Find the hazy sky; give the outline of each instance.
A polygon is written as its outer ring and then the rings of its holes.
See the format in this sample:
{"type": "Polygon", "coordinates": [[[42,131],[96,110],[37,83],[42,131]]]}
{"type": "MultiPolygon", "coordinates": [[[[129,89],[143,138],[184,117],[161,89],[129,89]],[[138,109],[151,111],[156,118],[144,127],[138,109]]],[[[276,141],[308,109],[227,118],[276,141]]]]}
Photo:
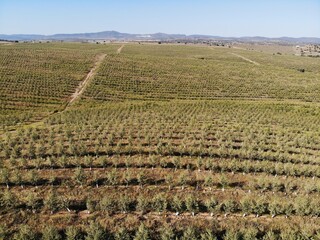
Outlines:
{"type": "Polygon", "coordinates": [[[149,33],[162,32],[169,33],[202,34],[226,36],[256,36],[279,37],[283,36],[300,37],[320,37],[320,0],[156,0],[116,0],[112,1],[106,0],[0,0],[0,34],[14,34],[19,33],[28,34],[32,33],[39,34],[94,32],[109,30],[131,33],[149,33]]]}

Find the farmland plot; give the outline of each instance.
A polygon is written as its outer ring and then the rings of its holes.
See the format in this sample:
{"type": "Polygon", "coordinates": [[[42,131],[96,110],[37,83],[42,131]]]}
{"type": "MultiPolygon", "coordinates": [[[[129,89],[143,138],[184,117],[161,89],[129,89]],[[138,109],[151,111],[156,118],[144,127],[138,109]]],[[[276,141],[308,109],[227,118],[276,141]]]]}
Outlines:
{"type": "Polygon", "coordinates": [[[120,54],[116,52],[122,44],[101,46],[85,45],[91,57],[105,53],[107,55],[82,93],[67,109],[51,114],[34,126],[17,127],[15,131],[4,130],[0,140],[0,203],[1,235],[9,238],[25,236],[30,239],[51,236],[69,239],[73,236],[89,239],[288,239],[318,239],[320,232],[320,197],[320,118],[317,59],[312,60],[296,57],[237,51],[235,49],[164,45],[125,45],[120,54]],[[231,54],[233,52],[259,63],[255,65],[231,54]],[[298,67],[307,69],[306,73],[298,72],[298,67]]]}

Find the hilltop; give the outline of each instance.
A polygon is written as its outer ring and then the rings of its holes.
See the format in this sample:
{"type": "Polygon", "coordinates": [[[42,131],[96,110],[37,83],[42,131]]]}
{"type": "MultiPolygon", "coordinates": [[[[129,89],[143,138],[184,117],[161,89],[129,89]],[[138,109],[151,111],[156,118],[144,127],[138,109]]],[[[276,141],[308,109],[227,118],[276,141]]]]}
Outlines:
{"type": "Polygon", "coordinates": [[[229,41],[252,42],[264,42],[285,43],[289,43],[293,44],[298,43],[320,43],[320,38],[310,37],[305,37],[297,38],[287,37],[271,38],[258,36],[232,37],[228,37],[196,34],[192,35],[180,34],[152,33],[154,34],[137,34],[123,33],[115,31],[101,31],[103,32],[87,33],[59,34],[49,35],[27,34],[16,34],[10,35],[0,34],[0,39],[9,40],[27,41],[38,40],[57,40],[72,41],[95,40],[107,40],[130,41],[146,40],[153,41],[160,41],[179,40],[183,41],[204,40],[218,40],[229,41]]]}

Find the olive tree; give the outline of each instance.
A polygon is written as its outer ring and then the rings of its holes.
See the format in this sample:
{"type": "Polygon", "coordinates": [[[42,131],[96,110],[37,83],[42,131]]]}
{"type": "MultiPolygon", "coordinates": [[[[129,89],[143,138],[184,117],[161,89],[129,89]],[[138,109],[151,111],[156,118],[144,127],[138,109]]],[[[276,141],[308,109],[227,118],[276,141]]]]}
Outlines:
{"type": "Polygon", "coordinates": [[[171,205],[173,209],[174,210],[176,211],[176,215],[179,215],[180,213],[183,209],[183,204],[180,198],[181,197],[175,196],[172,201],[171,205]]]}
{"type": "Polygon", "coordinates": [[[147,229],[143,223],[139,226],[139,227],[134,237],[134,240],[149,240],[150,238],[149,230],[147,229]]]}
{"type": "Polygon", "coordinates": [[[45,208],[49,210],[51,213],[52,215],[55,211],[59,210],[60,206],[60,202],[57,196],[56,190],[52,189],[45,199],[44,202],[45,208]]]}
{"type": "Polygon", "coordinates": [[[18,232],[14,234],[13,239],[16,240],[37,240],[36,235],[30,227],[26,225],[22,225],[22,227],[21,225],[18,232]]]}
{"type": "Polygon", "coordinates": [[[119,228],[115,234],[114,237],[115,240],[131,240],[131,238],[129,232],[125,229],[127,228],[119,228]]]}
{"type": "Polygon", "coordinates": [[[200,234],[200,239],[203,240],[218,240],[218,239],[212,231],[211,229],[207,229],[205,232],[200,234]]]}
{"type": "Polygon", "coordinates": [[[82,238],[81,234],[79,229],[73,226],[70,226],[66,228],[66,240],[81,240],[82,238]]]}
{"type": "Polygon", "coordinates": [[[118,207],[120,210],[121,211],[124,213],[125,213],[130,210],[130,206],[131,202],[127,195],[121,195],[118,202],[118,207]]]}
{"type": "Polygon", "coordinates": [[[35,193],[31,192],[27,195],[26,202],[27,207],[31,209],[34,214],[36,210],[39,207],[39,203],[37,197],[37,195],[35,193]]]}
{"type": "Polygon", "coordinates": [[[137,202],[136,209],[142,213],[143,214],[145,214],[148,209],[149,205],[149,204],[145,196],[144,195],[140,195],[137,200],[137,202]]]}
{"type": "Polygon", "coordinates": [[[166,211],[167,209],[167,201],[166,197],[162,194],[160,194],[156,195],[153,199],[153,207],[157,212],[158,210],[159,215],[161,214],[159,213],[166,211]]]}
{"type": "Polygon", "coordinates": [[[109,214],[113,214],[112,213],[115,209],[115,203],[111,197],[107,196],[106,196],[101,199],[99,204],[100,210],[106,212],[109,216],[109,214]]]}
{"type": "Polygon", "coordinates": [[[82,187],[85,182],[86,178],[86,176],[82,168],[80,167],[76,168],[76,169],[74,173],[73,178],[76,182],[77,183],[82,187]]]}
{"type": "Polygon", "coordinates": [[[87,229],[87,237],[86,235],[85,240],[103,240],[107,238],[107,235],[105,229],[97,222],[91,221],[90,224],[87,229]]]}
{"type": "Polygon", "coordinates": [[[45,240],[60,240],[61,238],[61,236],[58,231],[54,226],[49,226],[51,225],[47,226],[43,229],[42,234],[42,239],[45,240]]]}
{"type": "Polygon", "coordinates": [[[163,226],[160,230],[160,239],[163,240],[174,240],[175,238],[175,234],[171,226],[167,225],[163,226]]]}
{"type": "Polygon", "coordinates": [[[37,186],[39,179],[39,175],[35,170],[31,170],[29,173],[29,181],[33,186],[37,186]]]}
{"type": "Polygon", "coordinates": [[[181,240],[190,240],[199,239],[198,236],[198,235],[195,228],[193,227],[188,227],[186,230],[185,229],[181,238],[181,240]]]}
{"type": "Polygon", "coordinates": [[[0,224],[0,240],[3,240],[8,239],[8,227],[6,225],[0,224]]]}
{"type": "Polygon", "coordinates": [[[0,173],[1,174],[0,177],[2,183],[7,185],[5,186],[8,188],[9,188],[10,178],[10,174],[8,169],[7,168],[3,168],[0,173]]]}
{"type": "Polygon", "coordinates": [[[12,208],[16,206],[17,204],[17,199],[15,195],[10,191],[6,189],[2,195],[0,199],[0,206],[2,206],[6,208],[12,208]]]}
{"type": "Polygon", "coordinates": [[[107,183],[112,186],[115,186],[118,182],[118,178],[117,173],[115,169],[111,170],[113,171],[108,172],[106,177],[107,179],[107,183]]]}
{"type": "Polygon", "coordinates": [[[210,198],[205,201],[205,205],[207,209],[210,213],[211,216],[213,216],[214,212],[217,210],[218,206],[218,202],[215,197],[212,197],[210,198]]]}
{"type": "Polygon", "coordinates": [[[191,212],[192,216],[193,216],[199,211],[199,207],[198,202],[194,196],[192,195],[188,195],[186,198],[185,203],[186,207],[189,212],[191,212]]]}

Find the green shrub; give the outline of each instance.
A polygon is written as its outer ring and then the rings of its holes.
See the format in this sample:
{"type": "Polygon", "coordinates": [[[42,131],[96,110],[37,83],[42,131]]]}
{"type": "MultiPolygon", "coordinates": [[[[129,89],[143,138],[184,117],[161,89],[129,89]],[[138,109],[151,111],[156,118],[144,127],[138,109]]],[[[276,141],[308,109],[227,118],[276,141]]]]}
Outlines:
{"type": "Polygon", "coordinates": [[[163,240],[174,240],[175,238],[175,234],[173,230],[169,225],[167,225],[163,226],[160,230],[160,239],[163,240]]]}
{"type": "Polygon", "coordinates": [[[36,235],[30,227],[26,225],[22,225],[22,227],[21,225],[18,232],[14,234],[13,239],[16,240],[37,240],[36,235]]]}
{"type": "Polygon", "coordinates": [[[229,213],[234,213],[238,210],[238,206],[237,202],[236,202],[232,200],[228,200],[224,202],[223,202],[221,206],[221,208],[226,214],[229,213]]]}
{"type": "Polygon", "coordinates": [[[269,211],[272,216],[272,217],[276,217],[275,216],[283,213],[284,211],[282,205],[276,200],[272,201],[270,204],[269,202],[268,209],[269,211]]]}
{"type": "Polygon", "coordinates": [[[172,201],[171,206],[174,211],[176,211],[176,214],[179,214],[183,209],[183,203],[180,198],[181,197],[175,196],[172,201]]]}
{"type": "Polygon", "coordinates": [[[166,211],[167,209],[167,201],[166,197],[162,194],[160,194],[156,195],[153,199],[153,209],[160,213],[166,211]]]}
{"type": "Polygon", "coordinates": [[[106,239],[107,235],[105,230],[104,229],[99,223],[91,221],[89,226],[87,228],[87,237],[86,235],[85,240],[102,240],[106,239]]]}
{"type": "Polygon", "coordinates": [[[6,240],[8,236],[8,227],[6,225],[2,224],[0,224],[0,240],[6,240]]]}
{"type": "Polygon", "coordinates": [[[38,202],[37,195],[35,193],[31,192],[27,195],[26,202],[27,207],[29,207],[32,211],[36,211],[34,210],[38,209],[39,205],[39,200],[38,202]]]}
{"type": "Polygon", "coordinates": [[[144,195],[140,195],[137,200],[136,210],[142,212],[140,213],[144,214],[148,211],[149,205],[149,203],[144,195]]]}
{"type": "Polygon", "coordinates": [[[134,237],[134,240],[148,240],[150,239],[149,234],[149,230],[145,227],[146,226],[142,223],[139,227],[134,237]]]}
{"type": "Polygon", "coordinates": [[[60,208],[60,201],[57,196],[56,190],[52,189],[51,190],[47,196],[46,197],[44,201],[44,205],[47,210],[51,211],[51,213],[52,213],[59,210],[60,208]]]}
{"type": "Polygon", "coordinates": [[[123,212],[124,213],[128,212],[130,209],[130,207],[131,201],[127,195],[121,195],[118,202],[118,206],[119,210],[123,212]]]}
{"type": "Polygon", "coordinates": [[[66,228],[66,240],[81,240],[83,239],[80,231],[77,227],[71,226],[70,226],[66,228]]]}
{"type": "Polygon", "coordinates": [[[198,237],[199,237],[195,228],[193,227],[189,227],[183,231],[183,236],[182,234],[181,240],[191,240],[198,239],[198,237]]]}
{"type": "Polygon", "coordinates": [[[186,198],[185,203],[187,210],[192,213],[192,215],[196,214],[199,210],[199,207],[198,202],[194,196],[192,195],[188,195],[186,198]]]}
{"type": "Polygon", "coordinates": [[[240,232],[236,230],[228,230],[225,234],[223,239],[226,240],[241,240],[242,237],[241,236],[240,232]]]}
{"type": "Polygon", "coordinates": [[[257,238],[259,231],[255,228],[250,227],[242,231],[242,240],[257,240],[257,238]]]}
{"type": "Polygon", "coordinates": [[[2,195],[0,197],[0,206],[2,206],[6,208],[13,208],[17,205],[18,201],[17,203],[17,198],[10,190],[6,189],[2,195]]]}
{"type": "Polygon", "coordinates": [[[76,182],[77,183],[82,186],[85,182],[86,178],[86,176],[82,168],[80,167],[76,168],[76,169],[74,173],[73,178],[76,182]]]}
{"type": "Polygon", "coordinates": [[[119,229],[118,229],[114,236],[114,239],[117,240],[130,240],[131,238],[129,233],[125,228],[121,228],[119,229]]]}
{"type": "Polygon", "coordinates": [[[209,229],[208,228],[205,232],[200,234],[200,239],[203,240],[218,240],[218,239],[214,233],[209,229]]]}
{"type": "Polygon", "coordinates": [[[43,229],[42,234],[42,239],[45,240],[60,240],[61,238],[61,237],[57,229],[53,226],[49,226],[51,225],[47,226],[43,229]]]}
{"type": "Polygon", "coordinates": [[[100,210],[106,212],[108,214],[112,214],[115,209],[115,204],[116,204],[110,196],[106,196],[102,198],[99,204],[99,206],[100,210]]]}
{"type": "Polygon", "coordinates": [[[279,238],[279,237],[274,231],[270,230],[269,231],[268,230],[264,236],[263,235],[263,240],[278,240],[279,238]]]}
{"type": "Polygon", "coordinates": [[[86,206],[88,213],[91,213],[95,211],[96,209],[96,203],[90,198],[92,197],[88,197],[86,201],[86,206]]]}

